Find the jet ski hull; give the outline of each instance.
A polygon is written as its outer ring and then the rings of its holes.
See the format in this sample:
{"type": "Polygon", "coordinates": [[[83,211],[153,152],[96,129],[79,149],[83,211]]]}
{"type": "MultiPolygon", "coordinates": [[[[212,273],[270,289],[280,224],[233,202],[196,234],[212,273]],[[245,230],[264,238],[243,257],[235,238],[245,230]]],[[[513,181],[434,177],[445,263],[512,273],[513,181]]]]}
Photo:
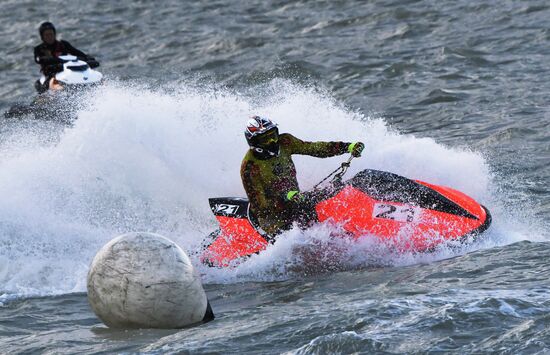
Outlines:
{"type": "MultiPolygon", "coordinates": [[[[331,188],[315,206],[316,217],[319,222],[332,223],[340,226],[346,232],[345,236],[360,240],[367,238],[374,238],[399,252],[427,252],[444,243],[455,242],[464,242],[470,236],[477,236],[491,225],[491,217],[489,211],[466,194],[451,188],[408,179],[395,174],[373,170],[365,170],[336,188],[331,188]]],[[[220,230],[213,234],[213,240],[205,249],[202,259],[206,264],[216,266],[228,266],[232,261],[263,251],[273,239],[261,231],[250,214],[247,200],[240,198],[212,198],[209,203],[220,225],[220,230]]]]}

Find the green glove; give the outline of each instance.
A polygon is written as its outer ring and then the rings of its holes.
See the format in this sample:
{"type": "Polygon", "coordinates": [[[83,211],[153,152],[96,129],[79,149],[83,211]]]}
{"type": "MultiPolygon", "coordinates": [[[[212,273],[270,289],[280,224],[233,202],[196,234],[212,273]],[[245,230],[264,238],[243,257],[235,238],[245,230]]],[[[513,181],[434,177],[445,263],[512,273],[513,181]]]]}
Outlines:
{"type": "Polygon", "coordinates": [[[289,201],[301,201],[305,198],[303,196],[300,192],[295,190],[290,190],[286,195],[286,199],[289,201]]]}
{"type": "Polygon", "coordinates": [[[351,143],[348,147],[348,152],[354,157],[360,157],[363,150],[365,146],[364,145],[362,142],[354,142],[356,143],[351,143]]]}

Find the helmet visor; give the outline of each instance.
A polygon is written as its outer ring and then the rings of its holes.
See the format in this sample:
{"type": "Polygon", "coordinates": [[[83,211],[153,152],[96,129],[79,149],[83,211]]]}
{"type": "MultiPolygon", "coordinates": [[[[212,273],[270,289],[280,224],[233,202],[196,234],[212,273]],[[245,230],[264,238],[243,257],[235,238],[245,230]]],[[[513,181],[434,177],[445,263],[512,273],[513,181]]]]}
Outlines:
{"type": "Polygon", "coordinates": [[[278,145],[279,139],[279,134],[278,129],[279,128],[275,127],[266,132],[253,137],[253,141],[254,145],[261,148],[266,147],[270,147],[274,145],[278,145]]]}

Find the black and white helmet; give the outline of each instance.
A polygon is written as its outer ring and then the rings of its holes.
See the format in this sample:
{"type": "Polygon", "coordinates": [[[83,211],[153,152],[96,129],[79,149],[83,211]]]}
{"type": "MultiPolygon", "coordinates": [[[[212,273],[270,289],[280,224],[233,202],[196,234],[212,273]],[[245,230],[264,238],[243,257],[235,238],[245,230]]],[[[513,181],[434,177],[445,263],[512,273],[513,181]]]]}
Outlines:
{"type": "Polygon", "coordinates": [[[245,137],[250,147],[258,153],[266,153],[270,156],[278,155],[279,151],[279,146],[278,142],[279,134],[278,128],[276,124],[268,118],[257,116],[253,116],[247,123],[245,131],[245,137]]]}

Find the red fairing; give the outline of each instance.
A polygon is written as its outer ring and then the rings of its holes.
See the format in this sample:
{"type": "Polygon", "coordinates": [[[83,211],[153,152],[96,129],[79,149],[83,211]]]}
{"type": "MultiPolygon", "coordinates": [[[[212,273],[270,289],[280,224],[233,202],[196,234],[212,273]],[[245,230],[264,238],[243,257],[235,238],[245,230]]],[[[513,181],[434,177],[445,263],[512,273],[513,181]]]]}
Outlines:
{"type": "Polygon", "coordinates": [[[484,224],[486,217],[486,213],[479,203],[470,197],[461,192],[448,187],[435,185],[430,184],[422,181],[416,180],[418,183],[428,187],[438,192],[450,200],[454,202],[469,212],[473,215],[480,219],[480,224],[484,224]]]}
{"type": "Polygon", "coordinates": [[[402,203],[379,201],[373,199],[361,191],[351,186],[347,186],[335,196],[318,204],[316,210],[320,222],[329,221],[343,226],[344,229],[356,238],[375,238],[387,242],[401,251],[425,251],[434,247],[444,241],[457,240],[479,228],[485,221],[486,215],[484,209],[472,199],[465,195],[453,189],[422,183],[456,202],[479,219],[473,219],[437,211],[419,208],[402,203]]]}
{"type": "Polygon", "coordinates": [[[228,266],[229,262],[243,256],[251,255],[265,249],[268,243],[252,226],[247,218],[237,218],[222,216],[216,216],[220,226],[220,232],[218,236],[207,249],[203,255],[203,262],[218,266],[228,266]]]}

